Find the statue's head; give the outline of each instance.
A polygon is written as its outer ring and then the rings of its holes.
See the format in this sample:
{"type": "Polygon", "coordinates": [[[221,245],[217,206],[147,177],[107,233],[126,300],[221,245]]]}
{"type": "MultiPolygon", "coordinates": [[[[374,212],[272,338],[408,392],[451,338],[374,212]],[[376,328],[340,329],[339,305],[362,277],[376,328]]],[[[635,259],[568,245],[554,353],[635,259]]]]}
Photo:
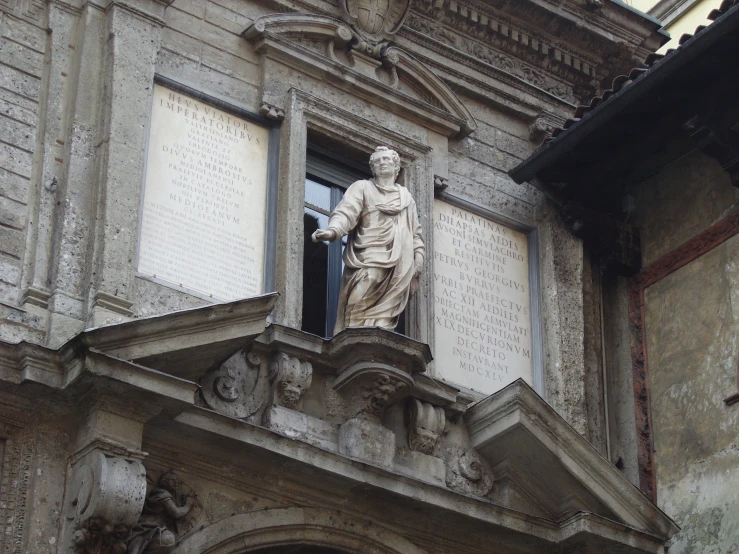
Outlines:
{"type": "Polygon", "coordinates": [[[374,177],[392,177],[395,181],[400,171],[400,158],[397,152],[385,146],[378,146],[373,154],[371,155],[369,164],[374,177]]]}
{"type": "Polygon", "coordinates": [[[159,487],[163,489],[171,492],[175,492],[179,489],[180,483],[179,477],[172,469],[161,474],[159,480],[159,487]]]}

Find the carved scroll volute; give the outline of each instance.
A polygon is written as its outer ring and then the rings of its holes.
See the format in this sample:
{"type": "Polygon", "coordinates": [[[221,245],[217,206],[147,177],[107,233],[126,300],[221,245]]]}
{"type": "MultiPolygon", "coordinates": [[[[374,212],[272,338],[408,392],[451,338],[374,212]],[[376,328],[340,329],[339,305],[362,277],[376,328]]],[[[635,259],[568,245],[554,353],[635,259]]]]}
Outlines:
{"type": "Polygon", "coordinates": [[[75,552],[82,554],[90,552],[98,552],[102,554],[122,554],[126,552],[125,540],[131,528],[136,522],[143,508],[146,494],[146,478],[144,466],[140,461],[106,456],[101,451],[92,451],[74,465],[66,512],[68,520],[76,521],[76,529],[71,541],[75,552]]]}
{"type": "Polygon", "coordinates": [[[448,487],[459,492],[476,496],[486,496],[492,489],[494,484],[492,475],[487,465],[475,450],[471,449],[467,450],[455,449],[447,459],[446,483],[448,487]]]}
{"type": "Polygon", "coordinates": [[[278,353],[273,360],[270,372],[273,377],[275,384],[275,403],[290,409],[297,409],[301,398],[310,387],[312,380],[312,366],[310,363],[288,355],[284,353],[278,353]]]}
{"type": "Polygon", "coordinates": [[[210,372],[201,379],[201,393],[206,404],[215,411],[235,418],[246,419],[256,415],[260,410],[266,406],[270,392],[270,383],[268,371],[268,364],[262,356],[256,353],[240,351],[232,356],[217,369],[210,372]]]}
{"type": "Polygon", "coordinates": [[[408,428],[408,441],[410,449],[419,452],[430,455],[432,454],[445,427],[445,414],[443,408],[412,398],[407,402],[406,417],[408,428]]]}

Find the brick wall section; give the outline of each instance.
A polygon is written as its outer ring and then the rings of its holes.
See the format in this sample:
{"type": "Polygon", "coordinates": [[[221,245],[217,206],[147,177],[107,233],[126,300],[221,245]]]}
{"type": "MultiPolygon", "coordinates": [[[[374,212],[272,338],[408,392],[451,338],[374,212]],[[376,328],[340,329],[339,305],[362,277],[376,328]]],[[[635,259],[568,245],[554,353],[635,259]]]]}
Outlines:
{"type": "Polygon", "coordinates": [[[0,0],[0,302],[17,305],[28,216],[28,197],[37,135],[42,71],[47,38],[43,23],[44,17],[42,3],[29,0],[0,0]]]}

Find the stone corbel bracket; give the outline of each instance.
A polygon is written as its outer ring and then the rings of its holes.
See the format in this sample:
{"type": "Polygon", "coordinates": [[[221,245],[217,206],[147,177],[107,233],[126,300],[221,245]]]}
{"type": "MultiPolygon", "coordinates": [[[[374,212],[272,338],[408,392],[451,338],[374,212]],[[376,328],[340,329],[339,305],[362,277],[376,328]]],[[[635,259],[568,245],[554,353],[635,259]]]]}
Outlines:
{"type": "Polygon", "coordinates": [[[298,408],[301,398],[311,386],[313,369],[310,363],[280,351],[272,361],[270,373],[274,381],[275,394],[274,403],[293,410],[298,408]]]}
{"type": "Polygon", "coordinates": [[[425,65],[403,50],[394,46],[378,48],[374,46],[362,48],[362,40],[345,22],[326,16],[294,13],[263,15],[241,34],[262,57],[263,85],[261,103],[284,109],[289,89],[302,86],[302,81],[270,64],[276,63],[288,66],[310,76],[321,76],[323,81],[327,81],[394,113],[419,123],[447,137],[467,136],[478,127],[470,112],[446,83],[439,78],[425,65]],[[320,47],[307,46],[300,42],[305,40],[324,45],[320,47]],[[379,64],[390,70],[391,76],[389,83],[379,64]],[[415,97],[404,90],[418,91],[415,97]]]}
{"type": "Polygon", "coordinates": [[[419,400],[415,398],[411,398],[408,402],[406,410],[406,417],[408,428],[408,442],[411,450],[420,452],[424,454],[431,455],[435,449],[440,437],[444,431],[446,423],[444,408],[439,407],[419,400]]]}
{"type": "Polygon", "coordinates": [[[441,191],[447,188],[449,183],[449,178],[438,175],[434,175],[434,191],[441,191]]]}
{"type": "Polygon", "coordinates": [[[732,118],[720,119],[703,113],[693,117],[683,125],[683,129],[696,143],[703,153],[716,160],[728,174],[734,187],[739,188],[739,123],[728,123],[732,118]]]}
{"type": "Polygon", "coordinates": [[[539,143],[556,128],[564,124],[562,118],[542,110],[535,118],[529,126],[529,138],[532,142],[539,143]]]}
{"type": "Polygon", "coordinates": [[[280,121],[284,120],[285,116],[284,109],[274,105],[264,102],[260,105],[259,113],[269,119],[280,121]]]}
{"type": "Polygon", "coordinates": [[[360,362],[352,365],[344,371],[334,380],[333,387],[345,400],[349,406],[349,417],[372,418],[379,421],[387,407],[397,402],[409,394],[415,382],[410,374],[384,363],[372,362],[360,362]]]}
{"type": "Polygon", "coordinates": [[[424,372],[432,358],[428,345],[380,328],[348,328],[332,338],[329,349],[339,369],[331,387],[342,396],[349,408],[348,414],[349,418],[339,429],[339,450],[341,454],[386,467],[393,467],[395,451],[395,434],[382,425],[382,418],[386,409],[409,395],[415,384],[413,375],[424,372]]]}
{"type": "Polygon", "coordinates": [[[73,467],[67,505],[65,510],[67,519],[76,529],[70,540],[75,552],[83,553],[92,552],[119,552],[129,532],[138,519],[143,509],[146,492],[146,476],[144,467],[141,461],[117,457],[109,457],[99,450],[94,450],[85,454],[73,467]]]}

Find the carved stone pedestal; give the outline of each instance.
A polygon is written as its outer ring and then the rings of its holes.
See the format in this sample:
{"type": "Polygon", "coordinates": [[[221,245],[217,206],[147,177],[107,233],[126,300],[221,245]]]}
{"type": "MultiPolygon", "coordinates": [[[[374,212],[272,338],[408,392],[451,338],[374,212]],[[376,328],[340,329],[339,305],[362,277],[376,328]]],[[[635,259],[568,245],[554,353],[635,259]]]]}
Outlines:
{"type": "Polygon", "coordinates": [[[378,421],[356,417],[344,423],[339,430],[339,452],[343,455],[363,460],[373,464],[388,468],[392,468],[394,464],[395,446],[395,434],[390,430],[386,428],[378,421]]]}
{"type": "Polygon", "coordinates": [[[342,395],[348,406],[351,418],[339,428],[339,450],[341,454],[361,459],[386,467],[392,467],[395,453],[395,434],[382,425],[381,418],[386,408],[406,397],[415,383],[409,373],[384,363],[367,361],[361,361],[351,365],[334,380],[333,388],[342,395]]]}
{"type": "Polygon", "coordinates": [[[402,449],[398,451],[395,461],[395,469],[399,472],[424,481],[440,486],[445,486],[446,472],[444,461],[440,458],[412,450],[402,449]]]}

